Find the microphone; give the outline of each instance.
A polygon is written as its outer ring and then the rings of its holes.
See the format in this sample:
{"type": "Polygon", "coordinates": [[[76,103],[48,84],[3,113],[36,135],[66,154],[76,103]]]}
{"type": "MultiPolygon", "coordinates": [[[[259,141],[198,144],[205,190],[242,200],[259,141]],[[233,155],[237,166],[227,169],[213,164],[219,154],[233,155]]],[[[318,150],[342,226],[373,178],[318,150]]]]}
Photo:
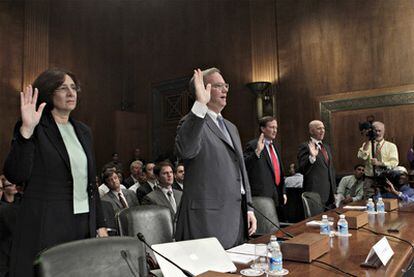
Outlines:
{"type": "Polygon", "coordinates": [[[129,251],[127,250],[121,250],[121,252],[120,252],[122,257],[126,262],[131,272],[134,277],[138,277],[140,275],[138,274],[137,274],[136,270],[133,266],[129,256],[129,251]]]}
{"type": "Polygon", "coordinates": [[[247,203],[248,206],[252,208],[256,211],[262,216],[269,222],[274,226],[280,231],[287,236],[291,238],[295,237],[294,236],[288,232],[286,231],[285,231],[276,224],[271,220],[267,217],[259,210],[252,204],[251,203],[247,203]]]}
{"type": "Polygon", "coordinates": [[[183,272],[184,275],[190,277],[194,277],[194,275],[188,271],[182,268],[172,261],[163,255],[153,249],[146,241],[144,236],[140,231],[137,235],[138,239],[142,242],[150,249],[157,254],[163,258],[183,272]]]}

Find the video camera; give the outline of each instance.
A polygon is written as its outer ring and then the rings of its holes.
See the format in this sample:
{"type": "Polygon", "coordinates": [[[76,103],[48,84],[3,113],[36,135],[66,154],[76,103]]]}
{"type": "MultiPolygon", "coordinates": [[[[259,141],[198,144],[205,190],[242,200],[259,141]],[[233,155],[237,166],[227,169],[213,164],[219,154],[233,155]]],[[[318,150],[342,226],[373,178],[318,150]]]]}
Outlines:
{"type": "Polygon", "coordinates": [[[359,123],[359,129],[361,133],[362,134],[366,133],[364,134],[370,139],[368,140],[373,141],[376,139],[377,135],[373,128],[372,124],[374,120],[373,121],[373,118],[365,122],[359,123]]]}

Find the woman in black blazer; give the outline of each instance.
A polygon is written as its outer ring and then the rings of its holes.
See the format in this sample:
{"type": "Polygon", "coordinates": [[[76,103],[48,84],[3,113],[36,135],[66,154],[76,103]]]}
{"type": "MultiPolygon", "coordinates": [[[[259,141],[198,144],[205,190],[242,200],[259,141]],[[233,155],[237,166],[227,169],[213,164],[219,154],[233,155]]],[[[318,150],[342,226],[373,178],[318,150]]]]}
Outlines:
{"type": "Polygon", "coordinates": [[[91,131],[86,125],[73,119],[69,114],[76,108],[77,96],[80,90],[79,84],[74,74],[63,69],[48,69],[39,75],[32,86],[28,86],[20,95],[21,120],[16,124],[10,152],[5,162],[4,173],[11,182],[19,184],[24,183],[24,194],[18,215],[13,241],[10,266],[10,276],[33,276],[33,262],[39,251],[64,242],[98,236],[107,236],[99,195],[95,183],[96,176],[91,131]]]}

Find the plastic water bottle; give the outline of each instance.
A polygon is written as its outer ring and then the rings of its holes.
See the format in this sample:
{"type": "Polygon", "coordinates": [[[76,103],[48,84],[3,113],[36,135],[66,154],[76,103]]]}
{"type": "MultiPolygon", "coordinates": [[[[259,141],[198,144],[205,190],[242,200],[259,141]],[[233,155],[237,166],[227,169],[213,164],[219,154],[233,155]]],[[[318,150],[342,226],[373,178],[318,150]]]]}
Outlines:
{"type": "Polygon", "coordinates": [[[277,237],[275,235],[271,235],[270,240],[270,241],[267,246],[267,253],[270,253],[271,252],[272,244],[273,242],[277,242],[277,237]]]}
{"type": "Polygon", "coordinates": [[[385,210],[384,203],[381,197],[379,197],[377,202],[376,204],[376,208],[378,213],[385,213],[385,210]]]}
{"type": "Polygon", "coordinates": [[[348,234],[348,223],[345,218],[345,216],[346,215],[342,214],[338,217],[340,218],[338,221],[337,226],[338,230],[338,234],[341,236],[347,236],[348,234]]]}
{"type": "Polygon", "coordinates": [[[374,202],[373,204],[373,199],[371,198],[369,198],[367,204],[367,212],[370,213],[374,213],[375,211],[374,202]]]}
{"type": "Polygon", "coordinates": [[[327,215],[322,215],[322,222],[320,226],[320,234],[325,235],[330,235],[330,227],[327,215]]]}
{"type": "Polygon", "coordinates": [[[277,241],[273,241],[270,246],[270,250],[268,254],[268,259],[269,257],[268,264],[268,270],[270,274],[280,272],[283,270],[283,258],[282,253],[280,249],[279,243],[277,241]]]}

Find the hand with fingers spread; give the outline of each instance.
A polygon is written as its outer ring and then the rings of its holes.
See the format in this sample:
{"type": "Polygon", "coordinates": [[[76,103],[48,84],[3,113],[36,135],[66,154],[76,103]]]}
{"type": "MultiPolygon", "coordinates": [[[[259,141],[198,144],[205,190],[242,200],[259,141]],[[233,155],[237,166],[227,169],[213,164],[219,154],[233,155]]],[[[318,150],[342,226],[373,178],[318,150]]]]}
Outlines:
{"type": "Polygon", "coordinates": [[[309,142],[308,147],[309,145],[309,149],[310,155],[315,158],[316,158],[317,154],[318,156],[319,150],[316,144],[312,142],[309,142]]]}
{"type": "Polygon", "coordinates": [[[36,112],[36,104],[38,96],[38,92],[37,88],[33,89],[31,85],[30,85],[25,88],[24,92],[20,92],[20,104],[22,123],[20,130],[21,135],[25,138],[30,138],[32,135],[35,128],[39,122],[44,108],[47,103],[42,103],[36,112]]]}
{"type": "Polygon", "coordinates": [[[194,78],[195,94],[196,100],[203,104],[207,104],[210,100],[211,94],[210,95],[211,89],[211,84],[207,84],[207,86],[204,85],[203,74],[201,70],[197,69],[198,70],[194,70],[194,78]]]}
{"type": "Polygon", "coordinates": [[[259,157],[264,148],[265,144],[264,133],[261,133],[261,134],[257,142],[257,144],[255,152],[258,157],[259,157]]]}

